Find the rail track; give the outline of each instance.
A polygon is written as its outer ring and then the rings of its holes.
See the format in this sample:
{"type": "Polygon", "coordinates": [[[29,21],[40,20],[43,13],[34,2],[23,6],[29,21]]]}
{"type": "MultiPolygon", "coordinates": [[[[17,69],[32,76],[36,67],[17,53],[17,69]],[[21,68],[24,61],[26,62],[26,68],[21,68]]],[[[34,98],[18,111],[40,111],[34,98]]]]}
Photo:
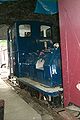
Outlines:
{"type": "Polygon", "coordinates": [[[80,120],[80,116],[79,118],[80,114],[80,112],[78,111],[73,111],[67,110],[61,106],[60,105],[57,109],[54,105],[54,107],[50,105],[47,101],[41,99],[37,99],[34,94],[33,96],[28,92],[30,91],[27,91],[26,87],[23,89],[21,89],[19,85],[15,85],[15,83],[9,80],[5,80],[5,82],[11,86],[12,86],[12,87],[19,96],[23,98],[25,102],[26,102],[34,109],[41,115],[42,119],[43,120],[75,120],[80,120]],[[66,113],[68,117],[68,119],[67,118],[66,116],[66,119],[63,117],[65,116],[64,113],[65,115],[66,113]],[[68,114],[67,114],[67,113],[70,113],[68,114]]]}

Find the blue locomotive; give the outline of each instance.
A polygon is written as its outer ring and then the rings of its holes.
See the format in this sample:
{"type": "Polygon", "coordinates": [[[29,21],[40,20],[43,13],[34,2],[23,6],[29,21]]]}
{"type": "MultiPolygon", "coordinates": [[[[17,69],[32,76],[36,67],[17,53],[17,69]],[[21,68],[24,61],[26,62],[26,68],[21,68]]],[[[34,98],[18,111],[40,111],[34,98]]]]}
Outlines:
{"type": "Polygon", "coordinates": [[[29,87],[34,90],[38,91],[38,93],[40,93],[44,96],[48,96],[51,102],[52,97],[60,96],[60,92],[61,94],[63,90],[62,88],[62,84],[61,67],[61,63],[60,48],[58,42],[57,44],[53,44],[56,42],[53,40],[53,35],[52,24],[38,21],[16,21],[13,25],[9,27],[8,32],[8,42],[7,40],[8,46],[8,51],[10,70],[10,76],[16,76],[17,78],[17,80],[20,85],[24,85],[29,87]]]}

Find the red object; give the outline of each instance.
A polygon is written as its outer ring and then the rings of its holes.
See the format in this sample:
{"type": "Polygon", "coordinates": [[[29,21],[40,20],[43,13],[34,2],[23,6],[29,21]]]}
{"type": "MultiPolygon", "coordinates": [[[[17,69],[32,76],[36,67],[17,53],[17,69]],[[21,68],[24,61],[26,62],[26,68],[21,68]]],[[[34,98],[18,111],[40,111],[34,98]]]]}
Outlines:
{"type": "Polygon", "coordinates": [[[80,83],[79,85],[80,81],[80,0],[60,0],[58,1],[59,7],[59,13],[60,29],[61,45],[62,62],[62,66],[63,80],[64,96],[64,105],[67,106],[70,102],[75,104],[76,105],[80,106],[80,83]]]}

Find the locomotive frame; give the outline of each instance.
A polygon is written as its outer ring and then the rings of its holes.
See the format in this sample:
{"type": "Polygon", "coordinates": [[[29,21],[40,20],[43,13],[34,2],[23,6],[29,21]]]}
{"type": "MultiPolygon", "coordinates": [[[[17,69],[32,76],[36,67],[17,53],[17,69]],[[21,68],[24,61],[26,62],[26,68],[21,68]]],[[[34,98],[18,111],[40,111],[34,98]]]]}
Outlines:
{"type": "Polygon", "coordinates": [[[9,27],[8,32],[8,41],[7,39],[8,47],[9,66],[10,68],[10,78],[11,76],[15,76],[17,77],[16,80],[18,84],[19,82],[20,87],[22,87],[26,86],[29,90],[30,91],[34,91],[34,94],[36,90],[38,95],[35,96],[40,96],[40,95],[44,97],[44,99],[48,100],[48,102],[53,102],[53,97],[56,98],[60,98],[59,101],[61,101],[61,96],[63,91],[62,85],[62,81],[60,61],[60,49],[54,46],[53,48],[53,43],[55,43],[54,39],[53,41],[52,29],[52,25],[51,23],[36,21],[16,21],[13,25],[9,27]]]}

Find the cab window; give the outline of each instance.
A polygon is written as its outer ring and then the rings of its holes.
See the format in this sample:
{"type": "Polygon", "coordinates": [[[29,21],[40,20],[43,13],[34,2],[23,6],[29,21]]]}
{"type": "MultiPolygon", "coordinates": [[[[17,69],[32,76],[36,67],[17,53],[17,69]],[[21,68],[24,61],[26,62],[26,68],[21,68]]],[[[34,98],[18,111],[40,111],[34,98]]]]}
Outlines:
{"type": "Polygon", "coordinates": [[[25,24],[23,25],[19,25],[19,36],[22,37],[30,37],[31,35],[31,26],[29,24],[25,24]]]}
{"type": "Polygon", "coordinates": [[[50,38],[51,40],[51,27],[46,25],[41,25],[40,30],[40,34],[42,38],[50,38]]]}

